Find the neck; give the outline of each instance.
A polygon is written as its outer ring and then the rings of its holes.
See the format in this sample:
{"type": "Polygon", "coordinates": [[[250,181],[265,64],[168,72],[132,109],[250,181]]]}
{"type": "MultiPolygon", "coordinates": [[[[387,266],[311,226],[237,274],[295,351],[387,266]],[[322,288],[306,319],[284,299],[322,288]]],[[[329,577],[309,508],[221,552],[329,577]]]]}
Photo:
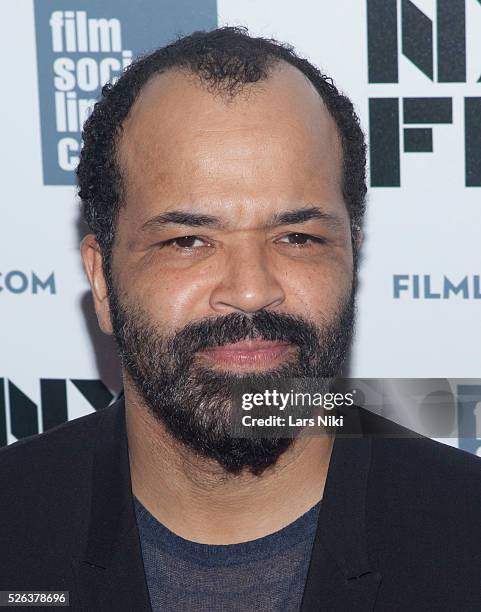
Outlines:
{"type": "Polygon", "coordinates": [[[217,462],[199,456],[174,439],[161,423],[151,415],[131,385],[125,384],[127,434],[133,493],[152,515],[174,533],[190,541],[208,544],[232,544],[256,539],[282,529],[306,512],[322,498],[333,442],[332,436],[301,437],[277,460],[276,464],[258,476],[245,472],[234,476],[226,473],[217,462]]]}

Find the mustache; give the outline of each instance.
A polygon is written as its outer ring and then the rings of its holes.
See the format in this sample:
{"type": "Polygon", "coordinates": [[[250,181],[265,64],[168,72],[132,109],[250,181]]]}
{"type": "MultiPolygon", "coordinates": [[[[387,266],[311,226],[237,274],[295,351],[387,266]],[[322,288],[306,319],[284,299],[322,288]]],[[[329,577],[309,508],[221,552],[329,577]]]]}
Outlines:
{"type": "Polygon", "coordinates": [[[301,317],[283,313],[276,313],[265,310],[260,310],[250,315],[239,313],[231,313],[225,316],[205,319],[191,322],[173,336],[169,342],[171,353],[176,354],[185,351],[187,347],[190,354],[210,348],[238,342],[242,340],[261,340],[285,342],[305,348],[315,344],[318,340],[318,333],[316,327],[310,322],[301,317]]]}

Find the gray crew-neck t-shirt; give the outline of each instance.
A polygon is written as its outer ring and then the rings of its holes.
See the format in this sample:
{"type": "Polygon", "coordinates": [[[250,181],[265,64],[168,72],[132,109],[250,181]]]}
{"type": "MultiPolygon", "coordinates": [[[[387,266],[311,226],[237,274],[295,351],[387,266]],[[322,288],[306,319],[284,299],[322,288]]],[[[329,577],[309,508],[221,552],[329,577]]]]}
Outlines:
{"type": "Polygon", "coordinates": [[[144,506],[134,496],[134,501],[146,578],[153,612],[254,612],[298,612],[301,605],[320,507],[320,502],[291,524],[274,533],[258,539],[237,544],[223,545],[211,545],[195,543],[184,539],[173,533],[152,516],[144,506]]]}

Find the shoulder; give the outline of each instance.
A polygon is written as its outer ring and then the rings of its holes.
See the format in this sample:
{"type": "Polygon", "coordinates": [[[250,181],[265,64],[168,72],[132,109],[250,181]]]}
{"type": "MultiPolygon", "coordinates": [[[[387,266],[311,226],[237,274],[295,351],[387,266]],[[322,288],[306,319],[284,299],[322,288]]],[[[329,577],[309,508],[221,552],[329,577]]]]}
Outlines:
{"type": "Polygon", "coordinates": [[[398,481],[412,484],[422,484],[436,488],[442,482],[442,491],[465,489],[471,485],[478,485],[471,493],[481,496],[481,458],[465,451],[431,439],[413,434],[413,437],[374,437],[372,444],[372,455],[373,465],[377,475],[386,480],[393,479],[396,475],[398,481]]]}
{"type": "MultiPolygon", "coordinates": [[[[108,431],[115,432],[114,422],[120,406],[113,405],[83,417],[69,421],[44,433],[28,437],[0,449],[0,519],[5,528],[0,529],[0,551],[9,551],[9,562],[22,562],[28,557],[34,559],[47,547],[51,558],[62,559],[71,551],[75,550],[84,535],[90,510],[91,483],[94,453],[98,436],[104,439],[108,431]]],[[[0,559],[4,560],[4,553],[0,553],[0,559]]]]}
{"type": "Polygon", "coordinates": [[[469,565],[469,559],[478,554],[479,540],[481,533],[481,459],[469,453],[427,438],[385,438],[373,439],[368,494],[368,515],[371,526],[378,535],[391,543],[391,550],[406,550],[406,563],[413,550],[418,550],[421,558],[444,559],[447,555],[464,565],[469,565]]]}
{"type": "Polygon", "coordinates": [[[416,533],[419,542],[437,541],[441,547],[448,544],[450,537],[457,547],[462,541],[468,549],[474,540],[481,535],[481,458],[467,452],[417,434],[378,416],[368,415],[369,427],[367,435],[370,440],[370,463],[367,494],[368,519],[383,533],[395,537],[403,533],[410,543],[416,533]]]}
{"type": "Polygon", "coordinates": [[[102,429],[102,423],[113,418],[119,409],[118,405],[114,404],[108,407],[80,418],[69,421],[43,433],[27,437],[7,446],[0,448],[0,489],[17,495],[36,496],[42,489],[45,493],[52,487],[58,488],[81,478],[87,471],[92,458],[96,440],[102,429]]]}
{"type": "Polygon", "coordinates": [[[14,456],[28,455],[30,453],[42,452],[44,449],[61,444],[68,440],[70,442],[74,441],[85,434],[90,430],[94,429],[96,424],[102,417],[103,409],[79,418],[72,419],[45,432],[28,436],[8,445],[0,448],[0,464],[4,461],[14,456]]]}
{"type": "MultiPolygon", "coordinates": [[[[372,470],[375,476],[386,484],[391,481],[395,487],[412,486],[422,483],[426,487],[438,488],[439,482],[443,483],[442,492],[457,489],[464,489],[470,485],[479,485],[481,478],[481,458],[465,451],[423,436],[382,417],[362,410],[361,417],[363,431],[371,438],[372,470]]],[[[473,494],[479,494],[481,500],[481,487],[477,486],[473,494]]]]}

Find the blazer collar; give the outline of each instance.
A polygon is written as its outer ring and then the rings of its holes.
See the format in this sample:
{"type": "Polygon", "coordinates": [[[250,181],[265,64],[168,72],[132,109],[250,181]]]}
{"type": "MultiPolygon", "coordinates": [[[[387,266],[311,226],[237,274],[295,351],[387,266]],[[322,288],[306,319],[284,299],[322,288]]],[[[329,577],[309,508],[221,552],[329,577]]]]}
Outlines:
{"type": "MultiPolygon", "coordinates": [[[[336,436],[331,457],[307,579],[302,603],[301,612],[312,612],[321,606],[323,610],[342,611],[354,609],[359,612],[372,610],[381,581],[381,576],[369,555],[368,550],[365,518],[372,439],[362,434],[362,416],[364,411],[360,410],[357,415],[359,433],[346,436],[336,436]]],[[[351,422],[350,432],[354,429],[351,422]]]]}
{"type": "Polygon", "coordinates": [[[92,487],[86,545],[82,557],[73,561],[82,610],[134,610],[151,611],[151,605],[146,581],[133,501],[125,415],[125,401],[123,396],[109,408],[103,409],[96,437],[92,467],[92,487]]]}

